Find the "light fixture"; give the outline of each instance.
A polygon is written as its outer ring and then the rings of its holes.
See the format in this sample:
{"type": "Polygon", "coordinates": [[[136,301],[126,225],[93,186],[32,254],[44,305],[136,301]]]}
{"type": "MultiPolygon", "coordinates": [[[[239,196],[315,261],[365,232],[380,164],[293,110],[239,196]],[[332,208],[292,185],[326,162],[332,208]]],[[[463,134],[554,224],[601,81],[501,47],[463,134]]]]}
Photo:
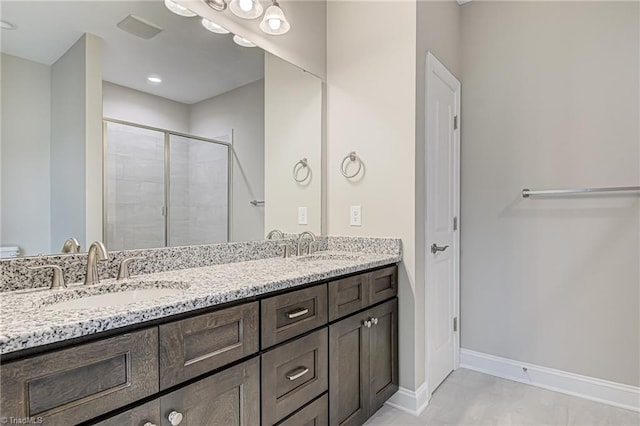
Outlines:
{"type": "Polygon", "coordinates": [[[260,24],[260,29],[267,34],[274,35],[281,35],[287,33],[290,29],[290,25],[285,16],[277,1],[273,0],[272,4],[266,11],[262,21],[260,24]]]}
{"type": "Polygon", "coordinates": [[[193,17],[198,15],[189,9],[177,3],[172,0],[164,0],[164,3],[167,8],[172,12],[178,15],[185,17],[193,17]]]}
{"type": "Polygon", "coordinates": [[[0,28],[8,30],[13,30],[17,29],[17,26],[14,24],[8,21],[2,20],[0,20],[0,28]]]}
{"type": "Polygon", "coordinates": [[[150,74],[147,78],[148,83],[152,85],[158,85],[162,83],[162,77],[156,74],[150,74]]]}
{"type": "Polygon", "coordinates": [[[229,32],[228,30],[218,24],[215,23],[211,21],[206,18],[202,18],[202,23],[203,27],[212,32],[219,34],[228,34],[229,32]]]}
{"type": "Polygon", "coordinates": [[[229,8],[233,14],[241,18],[246,19],[255,19],[261,16],[263,12],[263,8],[259,1],[260,0],[231,0],[229,4],[229,8]]]}
{"type": "Polygon", "coordinates": [[[227,7],[227,5],[226,0],[205,0],[205,3],[210,7],[215,10],[219,12],[224,11],[227,7]]]}
{"type": "Polygon", "coordinates": [[[256,45],[250,41],[238,35],[234,35],[233,37],[233,41],[237,44],[243,47],[255,47],[256,45]]]}

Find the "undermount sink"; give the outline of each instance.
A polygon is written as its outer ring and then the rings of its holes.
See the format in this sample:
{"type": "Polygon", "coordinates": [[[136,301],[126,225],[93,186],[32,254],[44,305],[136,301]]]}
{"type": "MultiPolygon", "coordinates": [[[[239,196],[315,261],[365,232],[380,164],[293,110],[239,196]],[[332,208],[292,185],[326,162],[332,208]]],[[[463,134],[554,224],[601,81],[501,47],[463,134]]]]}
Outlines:
{"type": "Polygon", "coordinates": [[[340,253],[315,253],[310,255],[297,257],[296,260],[303,262],[317,261],[336,260],[356,260],[360,257],[356,254],[340,253]]]}
{"type": "Polygon", "coordinates": [[[138,282],[140,283],[118,284],[81,288],[68,291],[62,291],[39,300],[39,305],[48,310],[82,310],[120,306],[155,300],[162,301],[166,298],[177,297],[190,287],[187,283],[175,282],[138,282]]]}

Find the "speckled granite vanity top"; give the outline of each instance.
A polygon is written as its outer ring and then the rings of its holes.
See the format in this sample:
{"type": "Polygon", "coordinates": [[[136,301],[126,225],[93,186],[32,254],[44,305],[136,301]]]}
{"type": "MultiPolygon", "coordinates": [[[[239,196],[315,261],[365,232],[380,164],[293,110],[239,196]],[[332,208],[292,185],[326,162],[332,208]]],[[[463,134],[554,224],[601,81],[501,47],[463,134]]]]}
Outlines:
{"type": "Polygon", "coordinates": [[[401,260],[400,254],[382,254],[327,251],[314,257],[300,258],[273,258],[148,274],[121,281],[103,280],[100,284],[88,287],[76,283],[62,290],[39,289],[7,292],[1,294],[0,325],[0,354],[4,354],[83,336],[250,297],[395,263],[401,260]],[[123,304],[79,309],[56,309],[54,305],[59,302],[107,293],[125,292],[140,289],[177,290],[164,293],[160,290],[157,297],[123,304]]]}

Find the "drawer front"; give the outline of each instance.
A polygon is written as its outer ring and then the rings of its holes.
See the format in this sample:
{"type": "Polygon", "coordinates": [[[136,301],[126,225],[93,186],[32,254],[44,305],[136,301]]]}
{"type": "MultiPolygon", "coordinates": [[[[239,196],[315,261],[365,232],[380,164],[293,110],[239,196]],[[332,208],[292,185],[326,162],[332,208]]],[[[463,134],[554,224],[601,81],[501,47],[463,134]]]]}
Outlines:
{"type": "Polygon", "coordinates": [[[261,327],[262,333],[262,349],[267,348],[323,325],[327,323],[327,289],[325,284],[272,297],[261,301],[262,321],[261,327]]]}
{"type": "Polygon", "coordinates": [[[331,282],[328,284],[329,302],[329,320],[331,321],[365,308],[369,305],[369,288],[367,274],[363,274],[331,282]]]}
{"type": "Polygon", "coordinates": [[[98,426],[143,426],[148,423],[156,425],[160,425],[160,403],[158,399],[156,399],[146,403],[100,422],[95,424],[98,426]]]}
{"type": "Polygon", "coordinates": [[[42,423],[49,425],[69,425],[90,419],[152,394],[158,391],[158,361],[157,352],[158,336],[156,327],[107,339],[3,365],[0,372],[2,384],[2,416],[7,417],[22,418],[29,417],[42,418],[42,423]]]}
{"type": "MultiPolygon", "coordinates": [[[[259,424],[260,416],[260,368],[259,357],[249,360],[172,392],[160,398],[160,410],[162,419],[158,426],[171,426],[170,416],[173,411],[183,416],[179,426],[255,426],[259,424]]],[[[175,417],[173,424],[177,423],[175,417]]]]}
{"type": "Polygon", "coordinates": [[[369,303],[374,304],[387,299],[397,296],[397,284],[398,280],[397,273],[397,267],[395,266],[390,267],[368,273],[369,289],[369,303]]]}
{"type": "Polygon", "coordinates": [[[325,394],[312,403],[297,412],[290,417],[278,424],[278,426],[328,426],[328,398],[327,394],[325,394]]]}
{"type": "Polygon", "coordinates": [[[257,301],[159,326],[160,350],[160,389],[164,389],[213,370],[258,351],[258,306],[257,301]]]}
{"type": "Polygon", "coordinates": [[[263,425],[272,425],[295,411],[327,390],[328,382],[328,330],[325,328],[306,336],[298,339],[262,355],[262,409],[263,425]]]}

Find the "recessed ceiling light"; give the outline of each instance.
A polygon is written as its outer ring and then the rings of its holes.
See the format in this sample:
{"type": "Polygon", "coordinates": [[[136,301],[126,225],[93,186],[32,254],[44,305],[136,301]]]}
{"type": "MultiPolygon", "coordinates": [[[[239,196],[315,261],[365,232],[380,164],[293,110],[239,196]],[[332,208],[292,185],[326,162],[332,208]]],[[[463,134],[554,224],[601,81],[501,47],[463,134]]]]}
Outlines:
{"type": "Polygon", "coordinates": [[[152,74],[147,77],[147,79],[148,83],[154,85],[158,85],[162,83],[162,79],[159,75],[155,74],[152,74]]]}
{"type": "Polygon", "coordinates": [[[255,47],[256,45],[250,41],[238,35],[234,35],[233,37],[233,41],[237,44],[243,47],[255,47]]]}
{"type": "Polygon", "coordinates": [[[8,21],[2,20],[0,20],[0,27],[3,29],[9,30],[13,30],[17,29],[17,26],[14,24],[8,21]]]}
{"type": "Polygon", "coordinates": [[[230,32],[223,27],[205,18],[203,18],[201,22],[202,22],[203,27],[212,32],[219,34],[227,34],[230,32]]]}
{"type": "Polygon", "coordinates": [[[178,15],[185,17],[193,17],[198,15],[189,9],[177,3],[172,0],[164,0],[164,3],[167,8],[168,9],[172,12],[178,15]]]}

